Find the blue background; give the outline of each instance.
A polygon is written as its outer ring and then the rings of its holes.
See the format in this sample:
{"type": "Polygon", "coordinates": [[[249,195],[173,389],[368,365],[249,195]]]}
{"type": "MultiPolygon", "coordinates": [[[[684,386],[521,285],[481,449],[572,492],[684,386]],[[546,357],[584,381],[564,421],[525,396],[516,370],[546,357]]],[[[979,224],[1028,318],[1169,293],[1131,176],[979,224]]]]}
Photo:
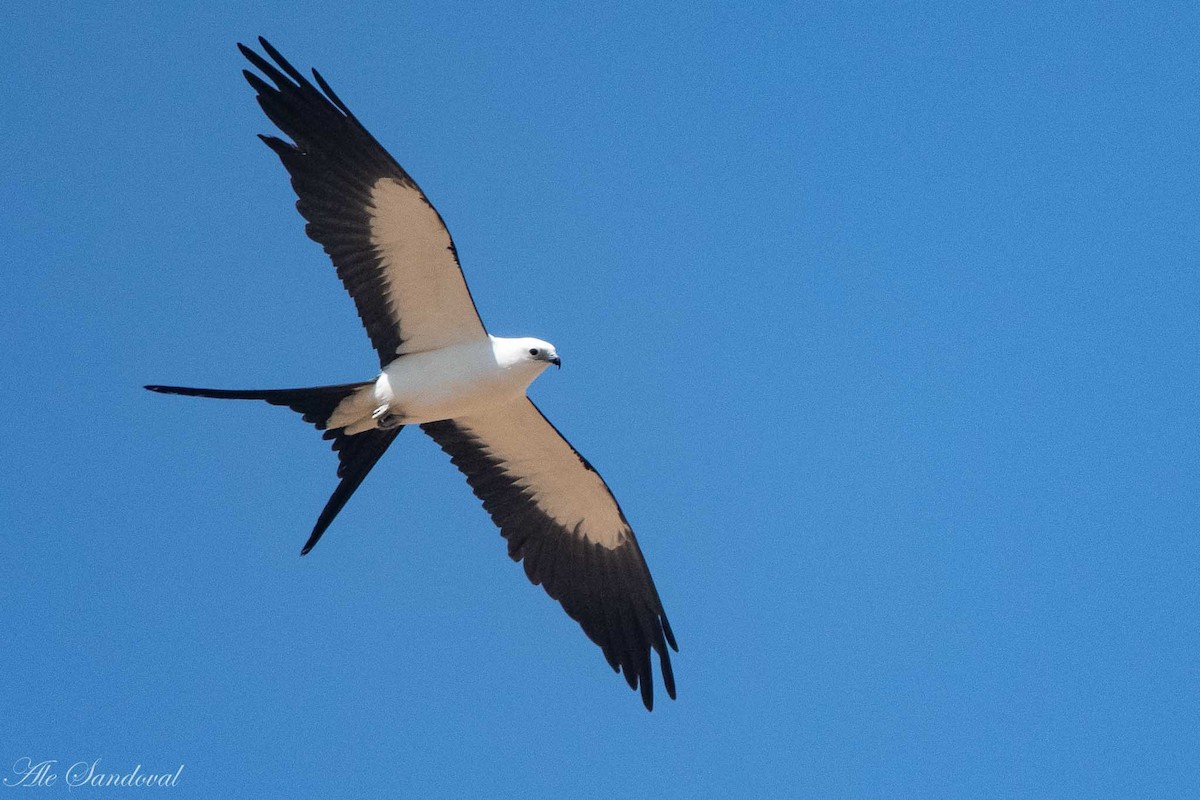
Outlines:
{"type": "Polygon", "coordinates": [[[1200,17],[1193,4],[1010,4],[546,5],[406,4],[65,4],[12,6],[0,33],[0,196],[3,470],[0,504],[0,775],[21,759],[95,760],[112,772],[185,770],[176,789],[74,792],[75,796],[268,797],[470,796],[1177,797],[1200,794],[1197,490],[1200,17]],[[636,528],[679,640],[679,698],[648,714],[573,623],[523,575],[459,474],[425,436],[406,431],[310,557],[297,553],[335,480],[328,445],[285,409],[150,395],[142,383],[275,387],[370,379],[377,362],[325,255],[305,237],[282,165],[253,135],[272,131],[244,82],[235,45],[261,33],[304,70],[314,65],[422,186],[449,223],[483,318],[494,333],[551,339],[566,363],[535,383],[531,396],[606,477],[636,528]]]}

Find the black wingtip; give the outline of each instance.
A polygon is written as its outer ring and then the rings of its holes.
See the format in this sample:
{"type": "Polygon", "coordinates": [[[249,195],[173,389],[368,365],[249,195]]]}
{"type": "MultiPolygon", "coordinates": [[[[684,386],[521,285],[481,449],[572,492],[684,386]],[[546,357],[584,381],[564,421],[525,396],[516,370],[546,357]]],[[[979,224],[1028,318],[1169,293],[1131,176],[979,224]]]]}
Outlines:
{"type": "Polygon", "coordinates": [[[242,73],[247,82],[258,95],[263,96],[270,94],[273,90],[259,76],[247,69],[243,69],[242,73]]]}
{"type": "Polygon", "coordinates": [[[302,87],[308,85],[307,79],[274,47],[263,37],[259,36],[259,42],[266,54],[298,85],[302,87]]]}
{"type": "Polygon", "coordinates": [[[293,145],[277,137],[263,134],[258,134],[258,138],[265,144],[278,156],[284,160],[285,166],[288,162],[285,160],[295,154],[298,149],[293,145]]]}
{"type": "MultiPolygon", "coordinates": [[[[277,52],[273,46],[261,35],[256,37],[258,45],[270,56],[273,52],[277,52]]],[[[239,42],[238,46],[240,51],[245,55],[253,54],[255,56],[262,58],[251,48],[239,42]]]]}
{"type": "Polygon", "coordinates": [[[669,657],[665,652],[660,652],[659,663],[663,681],[667,694],[672,700],[676,700],[676,694],[675,681],[672,668],[669,657]]]}
{"type": "Polygon", "coordinates": [[[670,625],[665,614],[660,614],[663,631],[667,642],[674,651],[678,653],[679,649],[670,625]]]}
{"type": "Polygon", "coordinates": [[[322,91],[333,104],[344,114],[349,118],[355,119],[355,117],[346,105],[333,90],[317,70],[313,68],[312,73],[315,80],[322,91]]]}

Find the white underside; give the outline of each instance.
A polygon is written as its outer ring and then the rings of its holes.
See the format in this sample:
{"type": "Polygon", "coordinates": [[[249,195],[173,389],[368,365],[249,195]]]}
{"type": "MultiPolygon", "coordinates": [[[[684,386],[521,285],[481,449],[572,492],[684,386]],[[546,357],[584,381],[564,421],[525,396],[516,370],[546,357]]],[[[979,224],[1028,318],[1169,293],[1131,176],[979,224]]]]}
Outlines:
{"type": "Polygon", "coordinates": [[[388,416],[387,424],[415,424],[474,415],[493,407],[502,406],[522,396],[530,384],[549,364],[545,361],[537,361],[524,357],[529,340],[489,338],[401,356],[386,366],[373,385],[365,387],[343,401],[327,421],[327,428],[345,428],[346,434],[357,434],[377,427],[388,416]]]}

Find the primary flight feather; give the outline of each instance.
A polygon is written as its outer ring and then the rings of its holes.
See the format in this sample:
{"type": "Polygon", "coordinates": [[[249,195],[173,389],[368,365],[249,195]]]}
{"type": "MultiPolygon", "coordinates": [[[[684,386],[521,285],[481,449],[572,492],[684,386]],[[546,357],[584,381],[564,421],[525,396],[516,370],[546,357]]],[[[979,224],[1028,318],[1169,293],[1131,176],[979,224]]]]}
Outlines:
{"type": "Polygon", "coordinates": [[[650,709],[653,705],[652,650],[658,654],[663,683],[670,698],[676,695],[668,647],[678,649],[656,589],[631,527],[604,480],[525,396],[529,384],[550,365],[562,366],[555,346],[538,339],[489,336],[474,305],[446,225],[414,181],[361,124],[315,69],[315,86],[262,37],[258,40],[269,60],[241,43],[238,48],[259,72],[243,71],[266,115],[289,140],[261,135],[288,171],[308,233],[330,257],[379,356],[381,371],[373,381],[298,389],[228,390],[152,385],[145,388],[162,393],[233,399],[254,399],[291,408],[323,432],[339,456],[338,482],[301,552],[308,553],[405,425],[417,424],[451,457],[508,543],[508,553],[577,622],[650,709]]]}

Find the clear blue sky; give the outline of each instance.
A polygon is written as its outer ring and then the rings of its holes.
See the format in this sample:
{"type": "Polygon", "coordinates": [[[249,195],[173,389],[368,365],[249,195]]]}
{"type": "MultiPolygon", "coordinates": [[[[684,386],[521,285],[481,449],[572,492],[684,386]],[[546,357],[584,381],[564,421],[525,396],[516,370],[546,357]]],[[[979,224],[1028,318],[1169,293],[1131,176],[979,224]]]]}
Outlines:
{"type": "Polygon", "coordinates": [[[1200,794],[1198,419],[1200,276],[1200,16],[1194,7],[1017,3],[990,11],[958,4],[596,5],[208,4],[65,4],[12,6],[0,33],[0,226],[6,285],[0,296],[0,404],[6,419],[0,509],[0,774],[24,757],[159,771],[187,765],[177,788],[147,793],[178,798],[444,796],[1179,797],[1200,794]],[[533,385],[534,399],[606,477],[638,532],[678,638],[678,698],[648,714],[575,625],[523,575],[456,469],[419,431],[405,432],[310,557],[297,554],[335,479],[327,444],[285,409],[150,395],[144,382],[268,388],[371,378],[377,362],[330,265],[304,233],[283,168],[254,134],[272,131],[243,80],[236,45],[262,33],[303,69],[314,65],[430,195],[450,226],[481,311],[492,332],[553,340],[566,364],[533,385]]]}

